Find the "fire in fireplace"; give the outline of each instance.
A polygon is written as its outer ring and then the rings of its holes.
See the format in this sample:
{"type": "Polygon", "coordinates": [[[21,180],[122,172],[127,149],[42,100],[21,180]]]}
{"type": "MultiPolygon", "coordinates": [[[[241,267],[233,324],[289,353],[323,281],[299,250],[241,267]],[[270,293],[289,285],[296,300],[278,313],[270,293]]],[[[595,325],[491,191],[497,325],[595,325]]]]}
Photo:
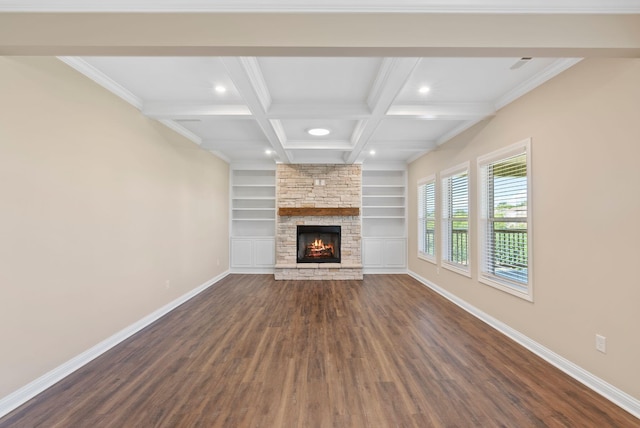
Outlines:
{"type": "Polygon", "coordinates": [[[341,263],[340,251],[341,226],[311,226],[297,225],[297,263],[341,263]]]}

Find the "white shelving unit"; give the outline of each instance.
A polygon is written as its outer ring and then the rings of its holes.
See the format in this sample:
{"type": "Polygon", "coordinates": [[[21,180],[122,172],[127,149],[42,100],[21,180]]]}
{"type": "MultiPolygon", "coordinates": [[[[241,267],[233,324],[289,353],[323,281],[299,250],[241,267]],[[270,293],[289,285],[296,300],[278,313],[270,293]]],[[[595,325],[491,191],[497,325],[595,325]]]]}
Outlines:
{"type": "Polygon", "coordinates": [[[370,170],[364,169],[362,180],[362,241],[363,263],[365,273],[391,273],[406,272],[406,170],[370,170]]]}
{"type": "Polygon", "coordinates": [[[249,273],[272,272],[275,264],[275,226],[276,216],[275,193],[275,166],[266,166],[262,169],[258,168],[231,168],[231,217],[231,270],[236,273],[243,272],[249,273]]]}

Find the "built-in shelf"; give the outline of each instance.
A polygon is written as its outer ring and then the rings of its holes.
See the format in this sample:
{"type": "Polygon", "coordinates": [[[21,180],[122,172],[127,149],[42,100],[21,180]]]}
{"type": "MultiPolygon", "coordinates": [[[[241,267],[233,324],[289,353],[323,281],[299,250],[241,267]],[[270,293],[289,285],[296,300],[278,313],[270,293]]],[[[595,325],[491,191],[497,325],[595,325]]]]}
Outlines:
{"type": "Polygon", "coordinates": [[[362,184],[362,242],[363,262],[365,273],[388,272],[406,272],[406,172],[402,170],[363,170],[362,184]]]}
{"type": "Polygon", "coordinates": [[[231,174],[231,267],[233,272],[263,272],[272,271],[275,263],[275,231],[276,209],[275,195],[276,193],[275,166],[270,167],[245,169],[231,167],[231,174]]]}

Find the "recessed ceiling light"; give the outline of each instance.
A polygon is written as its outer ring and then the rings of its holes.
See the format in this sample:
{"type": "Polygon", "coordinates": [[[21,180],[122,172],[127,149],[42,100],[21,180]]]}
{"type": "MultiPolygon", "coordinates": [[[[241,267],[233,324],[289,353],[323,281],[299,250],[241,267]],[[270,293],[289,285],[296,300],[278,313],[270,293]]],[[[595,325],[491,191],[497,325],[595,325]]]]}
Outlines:
{"type": "Polygon", "coordinates": [[[423,86],[419,88],[418,92],[422,94],[425,94],[429,92],[430,90],[430,88],[426,86],[423,86]]]}
{"type": "Polygon", "coordinates": [[[325,128],[313,128],[307,130],[307,133],[313,136],[325,136],[329,134],[330,134],[330,130],[325,128]]]}
{"type": "Polygon", "coordinates": [[[219,93],[221,94],[226,92],[227,90],[228,89],[224,86],[220,85],[216,85],[214,88],[215,92],[219,93]]]}
{"type": "Polygon", "coordinates": [[[265,152],[266,155],[270,155],[274,152],[270,149],[266,149],[265,152]]]}
{"type": "Polygon", "coordinates": [[[372,157],[373,156],[376,154],[376,151],[372,149],[372,151],[371,149],[369,153],[372,157]]]}

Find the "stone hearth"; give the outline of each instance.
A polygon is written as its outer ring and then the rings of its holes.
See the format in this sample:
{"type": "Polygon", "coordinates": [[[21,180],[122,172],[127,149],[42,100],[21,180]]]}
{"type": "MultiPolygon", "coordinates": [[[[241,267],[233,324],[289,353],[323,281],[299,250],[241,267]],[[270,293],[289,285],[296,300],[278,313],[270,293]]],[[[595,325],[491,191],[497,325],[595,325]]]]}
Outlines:
{"type": "Polygon", "coordinates": [[[360,165],[328,165],[300,164],[294,165],[278,164],[276,174],[276,199],[279,212],[295,215],[278,215],[276,231],[276,257],[275,280],[337,280],[362,279],[361,238],[361,220],[360,216],[362,171],[360,165]],[[296,225],[341,225],[342,236],[341,245],[341,263],[296,263],[296,225]],[[353,208],[347,212],[354,215],[331,215],[333,211],[319,210],[316,216],[311,208],[353,208]],[[305,208],[305,210],[287,210],[291,208],[305,208]]]}

